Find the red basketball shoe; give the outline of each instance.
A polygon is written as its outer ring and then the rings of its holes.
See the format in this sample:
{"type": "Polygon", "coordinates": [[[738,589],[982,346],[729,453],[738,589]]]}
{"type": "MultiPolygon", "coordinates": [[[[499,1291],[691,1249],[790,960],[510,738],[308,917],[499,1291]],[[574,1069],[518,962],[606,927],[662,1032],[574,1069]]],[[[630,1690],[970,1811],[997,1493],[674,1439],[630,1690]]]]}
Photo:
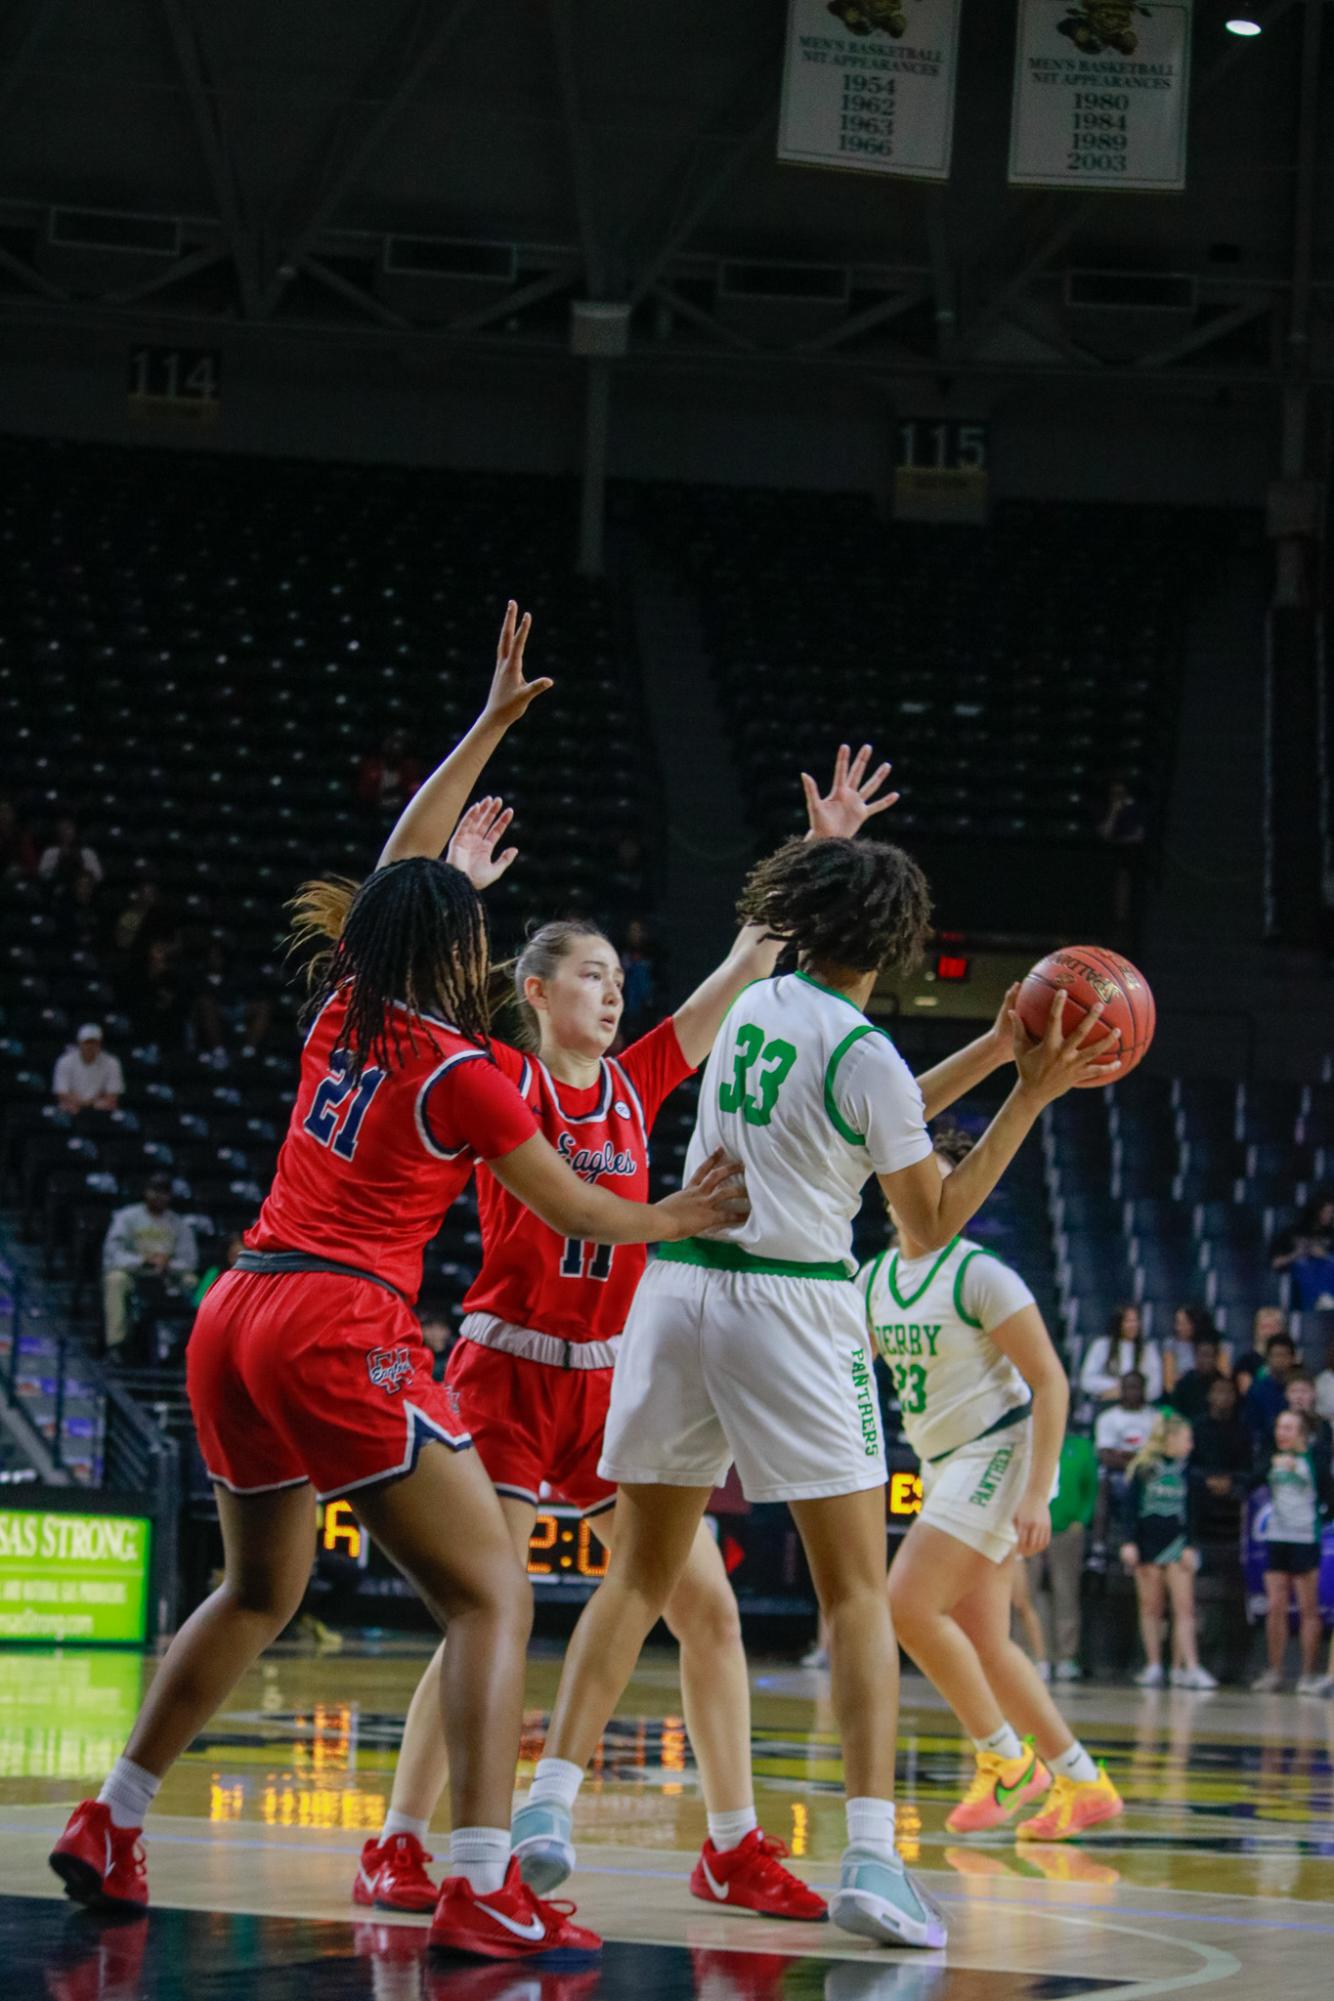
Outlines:
{"type": "Polygon", "coordinates": [[[572,1922],[574,1905],[542,1901],[522,1881],[518,1857],[512,1856],[502,1890],[486,1894],[476,1893],[464,1877],[449,1877],[442,1883],[429,1935],[431,1949],[491,1959],[524,1959],[544,1956],[554,1963],[583,1960],[601,1952],[603,1942],[597,1934],[572,1922]]]}
{"type": "Polygon", "coordinates": [[[432,1857],[412,1833],[397,1833],[381,1844],[372,1838],[364,1844],[353,1889],[353,1901],[358,1904],[405,1912],[422,1913],[434,1910],[439,1893],[426,1868],[432,1857]]]}
{"type": "Polygon", "coordinates": [[[96,1909],[137,1911],[147,1908],[149,1899],[141,1828],[123,1829],[113,1825],[109,1806],[99,1801],[84,1801],[75,1810],[49,1857],[50,1866],[64,1883],[69,1898],[96,1909]]]}
{"type": "Polygon", "coordinates": [[[755,1828],[734,1849],[718,1852],[711,1839],[706,1840],[690,1879],[691,1894],[707,1903],[757,1912],[770,1917],[814,1921],[828,1918],[826,1901],[782,1865],[781,1858],[790,1852],[785,1844],[755,1828]]]}

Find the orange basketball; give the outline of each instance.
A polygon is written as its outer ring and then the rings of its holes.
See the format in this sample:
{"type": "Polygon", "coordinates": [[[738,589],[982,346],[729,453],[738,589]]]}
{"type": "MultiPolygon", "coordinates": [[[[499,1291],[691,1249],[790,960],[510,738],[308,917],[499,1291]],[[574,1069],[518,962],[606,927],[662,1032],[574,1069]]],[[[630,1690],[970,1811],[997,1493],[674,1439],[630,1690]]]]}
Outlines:
{"type": "MultiPolygon", "coordinates": [[[[1120,1033],[1119,1070],[1110,1071],[1106,1082],[1119,1081],[1138,1065],[1151,1044],[1156,1024],[1156,1008],[1150,988],[1139,970],[1122,955],[1094,946],[1071,946],[1049,954],[1031,970],[1021,985],[1016,1008],[1025,1030],[1037,1040],[1046,1032],[1054,991],[1061,990],[1068,996],[1063,1017],[1063,1034],[1069,1036],[1096,1002],[1104,1002],[1104,1012],[1089,1038],[1094,1041],[1113,1029],[1120,1033]]],[[[1100,1083],[1094,1077],[1086,1088],[1100,1083]]]]}

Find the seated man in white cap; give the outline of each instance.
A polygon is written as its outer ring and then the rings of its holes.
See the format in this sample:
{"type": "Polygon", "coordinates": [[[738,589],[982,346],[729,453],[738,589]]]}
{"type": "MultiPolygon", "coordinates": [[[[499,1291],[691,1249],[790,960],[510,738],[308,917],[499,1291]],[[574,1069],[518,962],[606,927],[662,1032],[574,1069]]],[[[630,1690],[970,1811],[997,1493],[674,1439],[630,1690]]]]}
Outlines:
{"type": "Polygon", "coordinates": [[[120,1061],[104,1049],[102,1027],[95,1023],[86,1023],[78,1029],[76,1043],[65,1050],[55,1065],[52,1088],[60,1111],[73,1114],[90,1109],[109,1112],[116,1110],[124,1090],[124,1079],[120,1061]]]}
{"type": "Polygon", "coordinates": [[[113,1215],[103,1246],[103,1288],[106,1348],[109,1354],[123,1347],[129,1328],[131,1294],[135,1294],[139,1313],[163,1307],[168,1299],[192,1293],[197,1280],[198,1255],[191,1223],[171,1207],[172,1183],[167,1173],[153,1173],[146,1182],[142,1201],[119,1209],[113,1215]]]}

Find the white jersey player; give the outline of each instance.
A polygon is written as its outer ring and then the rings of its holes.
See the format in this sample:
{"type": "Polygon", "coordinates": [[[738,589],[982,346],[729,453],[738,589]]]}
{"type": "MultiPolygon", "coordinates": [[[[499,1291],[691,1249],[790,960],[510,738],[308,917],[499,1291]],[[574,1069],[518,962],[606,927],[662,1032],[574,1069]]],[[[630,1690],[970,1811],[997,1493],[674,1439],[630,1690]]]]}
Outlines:
{"type": "Polygon", "coordinates": [[[542,1764],[513,1832],[529,1880],[552,1886],[571,1863],[570,1813],[580,1777],[680,1570],[711,1493],[734,1460],[749,1499],[789,1501],[830,1635],[831,1691],[843,1745],[849,1843],[829,1914],[843,1928],[884,1943],[938,1946],[946,1939],[942,1914],[905,1870],[894,1845],[894,1755],[897,1727],[897,1657],[885,1591],[884,1460],[860,1298],[851,1281],[851,1221],[871,1172],[931,1245],[950,1242],[997,1181],[1041,1110],[1111,1051],[1112,1037],[1085,1042],[1093,1018],[1063,1042],[1057,1002],[1045,1040],[1034,1048],[1003,1012],[994,1031],[917,1082],[864,1010],[881,971],[908,965],[929,927],[929,893],[920,872],[902,851],[867,840],[792,841],[750,873],[739,913],[791,946],[800,971],[745,989],[725,1019],[704,1076],[692,1160],[719,1144],[744,1164],[751,1213],[745,1224],[651,1265],[630,1311],[614,1378],[600,1472],[619,1484],[611,1569],[572,1637],[542,1764]],[[1021,1077],[972,1162],[949,1184],[936,1174],[924,1120],[1013,1055],[1021,1077]]]}
{"type": "MultiPolygon", "coordinates": [[[[962,1235],[937,1252],[927,1252],[898,1217],[899,1243],[870,1262],[860,1277],[869,1332],[893,1376],[906,1438],[921,1461],[923,1506],[890,1571],[890,1599],[899,1640],[953,1707],[973,1741],[977,1764],[969,1790],[945,1821],[952,1834],[983,1832],[1011,1824],[1045,1794],[1052,1794],[1042,1810],[1018,1825],[1021,1838],[1066,1839],[1122,1812],[1120,1796],[1065,1724],[1031,1662],[1010,1639],[1011,1569],[1016,1558],[1040,1552],[1051,1538],[1049,1506],[1068,1414],[1067,1380],[1030,1291],[1021,1278],[995,1256],[962,1235]],[[1019,1732],[1032,1735],[1037,1749],[1026,1749],[1019,1732]]],[[[938,1132],[934,1155],[943,1180],[972,1150],[967,1134],[938,1132]]]]}

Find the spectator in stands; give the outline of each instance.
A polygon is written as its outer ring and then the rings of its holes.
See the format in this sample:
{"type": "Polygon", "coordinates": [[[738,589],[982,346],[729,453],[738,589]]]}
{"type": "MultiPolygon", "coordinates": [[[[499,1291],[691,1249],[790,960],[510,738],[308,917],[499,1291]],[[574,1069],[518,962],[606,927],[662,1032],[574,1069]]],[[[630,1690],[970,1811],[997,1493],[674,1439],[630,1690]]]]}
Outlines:
{"type": "Polygon", "coordinates": [[[1026,1560],[1033,1597],[1039,1597],[1045,1580],[1050,1596],[1051,1649],[1055,1657],[1054,1676],[1059,1683],[1080,1680],[1083,1671],[1079,1661],[1082,1621],[1081,1592],[1086,1542],[1094,1521],[1099,1481],[1097,1456],[1092,1441],[1078,1432],[1067,1431],[1058,1467],[1057,1489],[1050,1503],[1051,1539],[1045,1552],[1026,1560]]]}
{"type": "Polygon", "coordinates": [[[1169,1393],[1168,1399],[1175,1410],[1193,1424],[1204,1417],[1207,1410],[1210,1390],[1217,1381],[1225,1379],[1219,1365],[1220,1349],[1216,1333],[1210,1328],[1196,1333],[1193,1344],[1192,1365],[1180,1375],[1169,1393]]]}
{"type": "Polygon", "coordinates": [[[1146,1398],[1146,1383],[1142,1372],[1131,1369],[1120,1379],[1118,1400],[1102,1410],[1098,1417],[1095,1432],[1095,1445],[1099,1464],[1110,1473],[1123,1473],[1136,1452],[1142,1448],[1151,1431],[1154,1413],[1146,1398]]]}
{"type": "Polygon", "coordinates": [[[1334,1422],[1334,1334],[1327,1341],[1323,1368],[1316,1378],[1316,1410],[1322,1418],[1334,1422]]]}
{"type": "Polygon", "coordinates": [[[624,1009],[621,1032],[626,1042],[632,1041],[651,1026],[655,1011],[655,977],[651,943],[646,925],[637,917],[627,924],[620,954],[624,971],[624,1009]]]}
{"type": "Polygon", "coordinates": [[[191,1010],[191,1000],[186,984],[177,967],[175,940],[159,936],[149,941],[140,972],[125,977],[122,995],[123,1005],[138,1039],[164,1049],[177,1049],[183,1044],[191,1010]]]}
{"type": "Polygon", "coordinates": [[[1334,1252],[1334,1190],[1324,1186],[1317,1188],[1294,1226],[1277,1234],[1270,1246],[1270,1267],[1277,1272],[1289,1270],[1301,1261],[1309,1259],[1327,1260],[1334,1252]]]}
{"type": "Polygon", "coordinates": [[[437,1312],[424,1315],[420,1321],[422,1341],[434,1357],[433,1375],[436,1381],[443,1380],[450,1352],[455,1342],[455,1331],[443,1314],[437,1312]]]}
{"type": "Polygon", "coordinates": [[[158,886],[152,876],[146,876],[135,884],[127,902],[114,921],[111,935],[112,949],[123,966],[130,964],[144,951],[151,937],[162,928],[164,922],[158,886]]]}
{"type": "Polygon", "coordinates": [[[1304,1313],[1334,1309],[1334,1191],[1319,1189],[1300,1222],[1295,1254],[1288,1264],[1292,1304],[1297,1311],[1304,1313]]]}
{"type": "Polygon", "coordinates": [[[225,1271],[233,1268],[244,1246],[244,1236],[238,1233],[228,1239],[218,1260],[206,1269],[195,1288],[192,1303],[197,1307],[225,1271]]]}
{"type": "Polygon", "coordinates": [[[81,842],[76,821],[68,814],[56,821],[54,842],[42,852],[38,865],[38,876],[50,886],[70,888],[80,873],[91,874],[100,883],[103,876],[102,864],[95,851],[81,842]]]}
{"type": "Polygon", "coordinates": [[[164,1299],[192,1292],[197,1284],[198,1258],[193,1229],[187,1220],[171,1208],[171,1177],[161,1173],[152,1175],[145,1185],[143,1200],[114,1212],[103,1246],[103,1290],[106,1350],[115,1355],[123,1346],[127,1336],[132,1293],[140,1310],[150,1310],[164,1299]]]}
{"type": "Polygon", "coordinates": [[[38,851],[31,832],[23,825],[14,801],[8,795],[0,796],[0,879],[16,876],[29,876],[35,872],[38,862],[38,851]]]}
{"type": "Polygon", "coordinates": [[[1163,1370],[1161,1354],[1156,1344],[1143,1336],[1141,1311],[1137,1305],[1127,1304],[1117,1309],[1110,1318],[1107,1333],[1091,1342],[1080,1371],[1080,1389],[1100,1403],[1114,1402],[1120,1397],[1123,1378],[1131,1371],[1142,1375],[1149,1401],[1156,1404],[1163,1395],[1163,1370]]]}
{"type": "Polygon", "coordinates": [[[1198,1340],[1207,1339],[1214,1343],[1216,1351],[1216,1366],[1225,1373],[1228,1366],[1228,1351],[1207,1308],[1197,1303],[1183,1303],[1174,1310],[1171,1336],[1164,1349],[1165,1386],[1170,1392],[1180,1376],[1194,1366],[1194,1350],[1198,1340]]]}
{"type": "Polygon", "coordinates": [[[1253,1441],[1240,1416],[1236,1383],[1220,1373],[1209,1387],[1205,1412],[1192,1423],[1194,1442],[1189,1471],[1197,1489],[1203,1533],[1208,1540],[1235,1541],[1239,1531],[1241,1502],[1249,1487],[1254,1455],[1253,1441]]]}
{"type": "Polygon", "coordinates": [[[1244,1399],[1253,1381],[1263,1367],[1268,1344],[1275,1334],[1288,1332],[1287,1315],[1281,1307],[1265,1306],[1256,1311],[1253,1322],[1251,1345],[1234,1363],[1233,1372],[1240,1396],[1244,1399]]]}
{"type": "Polygon", "coordinates": [[[124,1076],[119,1060],[105,1050],[101,1025],[89,1022],[79,1027],[75,1044],[67,1048],[55,1065],[52,1088],[59,1109],[68,1114],[77,1114],[91,1109],[101,1112],[115,1112],[124,1091],[124,1076]]]}
{"type": "Polygon", "coordinates": [[[1287,1407],[1286,1385],[1297,1364],[1296,1350],[1291,1335],[1276,1332],[1268,1342],[1264,1363],[1252,1382],[1242,1404],[1242,1416],[1254,1439],[1267,1438],[1272,1435],[1273,1426],[1279,1414],[1287,1407]]]}
{"type": "Polygon", "coordinates": [[[99,905],[100,886],[96,877],[82,871],[75,879],[63,907],[62,918],[65,939],[70,948],[99,956],[104,940],[104,924],[99,905]]]}
{"type": "Polygon", "coordinates": [[[378,810],[397,811],[419,788],[424,775],[420,762],[409,754],[407,730],[396,727],[386,734],[377,753],[370,753],[362,758],[358,772],[356,794],[364,805],[378,810]]]}
{"type": "Polygon", "coordinates": [[[1216,1688],[1216,1679],[1199,1664],[1196,1635],[1195,1580],[1199,1565],[1196,1499],[1186,1472],[1193,1445],[1192,1427],[1174,1412],[1158,1413],[1150,1436],[1129,1463],[1124,1498],[1121,1562],[1135,1576],[1145,1667],[1133,1678],[1140,1687],[1163,1685],[1162,1644],[1165,1603],[1170,1603],[1172,1622],[1172,1685],[1200,1689],[1216,1688]]]}
{"type": "Polygon", "coordinates": [[[1260,1693],[1280,1689],[1289,1634],[1289,1601],[1295,1599],[1299,1620],[1300,1670],[1298,1694],[1327,1693],[1316,1666],[1322,1628],[1318,1597],[1322,1523],[1334,1507],[1329,1456],[1315,1449],[1303,1419],[1296,1412],[1284,1409],[1277,1416],[1254,1475],[1255,1485],[1268,1487],[1270,1505],[1264,1527],[1265,1560],[1267,1667],[1251,1686],[1260,1693]]]}
{"type": "Polygon", "coordinates": [[[1143,814],[1124,776],[1118,775],[1113,777],[1109,784],[1106,807],[1097,829],[1100,838],[1109,844],[1122,847],[1142,845],[1146,836],[1146,828],[1143,814]]]}
{"type": "Polygon", "coordinates": [[[1302,1417],[1313,1449],[1329,1457],[1334,1456],[1334,1431],[1329,1423],[1317,1410],[1315,1381],[1307,1371],[1298,1366],[1288,1377],[1285,1391],[1287,1408],[1302,1417]]]}

